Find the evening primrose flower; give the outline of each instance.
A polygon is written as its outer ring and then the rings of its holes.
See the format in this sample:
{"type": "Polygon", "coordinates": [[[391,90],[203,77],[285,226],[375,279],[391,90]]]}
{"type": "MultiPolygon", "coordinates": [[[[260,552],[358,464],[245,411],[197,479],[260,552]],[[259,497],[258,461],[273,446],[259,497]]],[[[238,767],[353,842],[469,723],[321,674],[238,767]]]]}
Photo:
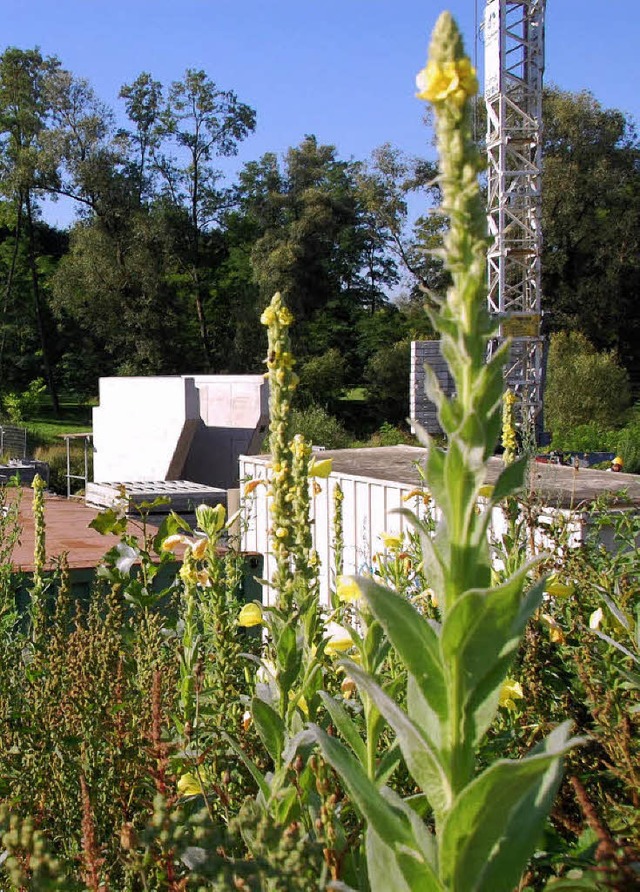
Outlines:
{"type": "Polygon", "coordinates": [[[553,617],[546,613],[541,613],[541,619],[549,626],[549,637],[552,642],[561,644],[565,642],[565,635],[561,626],[553,617]]]}
{"type": "Polygon", "coordinates": [[[203,537],[198,539],[192,547],[192,554],[193,558],[197,560],[201,560],[205,556],[209,542],[208,537],[203,537]]]}
{"type": "Polygon", "coordinates": [[[344,626],[332,621],[327,624],[324,635],[326,642],[325,649],[325,653],[329,655],[333,655],[347,651],[352,647],[353,641],[348,630],[344,626]]]}
{"type": "Polygon", "coordinates": [[[190,796],[200,795],[202,791],[200,783],[194,775],[190,773],[185,773],[179,778],[177,785],[177,789],[181,796],[185,797],[190,796]]]}
{"type": "Polygon", "coordinates": [[[245,628],[250,628],[262,624],[263,620],[263,616],[261,606],[256,602],[250,602],[243,606],[238,616],[238,625],[245,628]]]}
{"type": "Polygon", "coordinates": [[[379,535],[383,542],[384,547],[390,550],[399,549],[402,544],[402,536],[399,534],[392,534],[387,532],[383,532],[379,535]]]}
{"type": "Polygon", "coordinates": [[[501,687],[499,697],[499,705],[504,708],[510,711],[515,711],[517,708],[515,700],[523,699],[524,695],[523,690],[519,682],[507,677],[504,681],[501,687]]]}
{"type": "Polygon", "coordinates": [[[177,547],[190,545],[190,540],[185,536],[181,534],[174,534],[166,537],[163,541],[161,547],[162,551],[171,552],[175,551],[177,547]]]}
{"type": "Polygon", "coordinates": [[[604,613],[601,607],[599,607],[590,615],[589,622],[589,628],[594,631],[598,629],[604,617],[604,613]]]}
{"type": "Polygon", "coordinates": [[[337,579],[336,590],[336,594],[339,600],[346,603],[354,603],[361,598],[361,593],[357,583],[353,578],[345,576],[339,576],[337,579]]]}
{"type": "Polygon", "coordinates": [[[246,483],[244,487],[244,493],[245,497],[252,493],[256,490],[258,486],[262,485],[266,485],[265,479],[254,479],[246,483]]]}
{"type": "Polygon", "coordinates": [[[241,722],[242,728],[245,733],[247,732],[252,723],[252,716],[249,710],[246,710],[243,715],[241,722]]]}
{"type": "Polygon", "coordinates": [[[416,78],[416,84],[418,89],[417,98],[437,104],[449,100],[458,107],[462,107],[467,99],[478,93],[478,82],[475,70],[469,58],[465,57],[461,59],[449,61],[442,64],[432,60],[428,61],[426,67],[419,72],[416,78]]]}
{"type": "Polygon", "coordinates": [[[309,477],[324,478],[328,478],[332,469],[332,459],[325,459],[317,462],[314,456],[309,464],[308,475],[309,477]]]}

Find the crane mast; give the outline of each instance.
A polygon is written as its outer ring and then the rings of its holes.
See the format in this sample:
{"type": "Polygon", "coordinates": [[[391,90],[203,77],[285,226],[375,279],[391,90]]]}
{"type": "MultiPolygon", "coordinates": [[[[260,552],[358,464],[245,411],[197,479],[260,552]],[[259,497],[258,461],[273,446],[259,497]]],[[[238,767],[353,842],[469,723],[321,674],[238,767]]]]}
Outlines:
{"type": "Polygon", "coordinates": [[[515,392],[519,423],[531,425],[540,433],[542,424],[543,342],[541,335],[541,261],[542,87],[544,63],[544,34],[545,0],[487,0],[484,21],[485,63],[485,99],[487,114],[488,194],[488,222],[491,241],[488,253],[488,307],[499,326],[497,335],[489,344],[489,354],[493,354],[506,337],[511,345],[505,372],[506,385],[515,392]]]}

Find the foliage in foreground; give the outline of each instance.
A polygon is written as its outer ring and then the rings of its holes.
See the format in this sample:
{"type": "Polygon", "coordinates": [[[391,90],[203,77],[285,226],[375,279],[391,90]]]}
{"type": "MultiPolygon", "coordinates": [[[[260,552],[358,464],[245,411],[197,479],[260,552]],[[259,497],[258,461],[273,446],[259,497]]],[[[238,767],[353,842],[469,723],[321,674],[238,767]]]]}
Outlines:
{"type": "MultiPolygon", "coordinates": [[[[456,399],[449,402],[431,385],[449,441],[446,452],[430,446],[425,474],[426,488],[412,494],[419,512],[407,537],[386,534],[371,577],[350,580],[341,573],[341,490],[334,490],[335,584],[327,610],[319,608],[318,565],[309,520],[311,492],[325,482],[330,469],[291,428],[291,399],[297,383],[288,332],[293,317],[277,294],[262,317],[269,330],[272,544],[277,567],[268,606],[240,602],[241,561],[235,549],[219,551],[233,525],[220,508],[198,507],[195,531],[173,514],[156,536],[144,526],[136,538],[113,510],[95,520],[96,529],[121,533],[121,543],[108,554],[88,607],[71,602],[64,563],[54,576],[46,574],[41,483],[34,497],[37,545],[27,608],[18,616],[9,573],[2,579],[0,689],[0,816],[2,881],[8,889],[75,889],[454,890],[635,888],[638,877],[638,712],[640,685],[637,519],[626,513],[605,515],[621,547],[610,552],[595,544],[572,552],[562,524],[545,532],[546,552],[539,555],[538,505],[522,495],[523,461],[509,462],[492,490],[484,484],[486,464],[501,425],[500,365],[484,363],[484,344],[491,333],[480,296],[484,262],[474,154],[469,145],[466,99],[474,90],[474,76],[449,16],[440,19],[423,85],[438,114],[444,209],[453,221],[447,249],[453,285],[435,322],[458,386],[456,399]],[[508,522],[504,534],[490,543],[488,507],[502,503],[508,522]],[[183,559],[179,575],[163,588],[160,575],[176,549],[183,559]],[[567,718],[584,741],[575,749],[567,739],[567,718]],[[560,785],[560,755],[566,754],[569,779],[560,785]]],[[[10,540],[15,515],[0,513],[10,540]]],[[[265,483],[249,481],[246,496],[265,483]]]]}

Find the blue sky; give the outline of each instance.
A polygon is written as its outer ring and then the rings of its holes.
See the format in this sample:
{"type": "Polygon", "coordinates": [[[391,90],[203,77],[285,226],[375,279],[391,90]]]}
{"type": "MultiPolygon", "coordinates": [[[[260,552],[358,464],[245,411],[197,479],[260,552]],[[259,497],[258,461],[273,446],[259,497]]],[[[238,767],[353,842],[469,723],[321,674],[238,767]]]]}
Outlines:
{"type": "MultiPolygon", "coordinates": [[[[283,152],[312,132],[323,142],[336,145],[340,158],[366,158],[375,147],[389,140],[411,154],[432,154],[431,135],[422,124],[422,104],[414,98],[414,77],[425,61],[430,32],[439,12],[447,7],[456,17],[466,39],[468,52],[473,56],[475,13],[481,21],[485,0],[452,0],[448,3],[419,0],[54,0],[15,0],[3,3],[1,48],[10,45],[28,48],[38,45],[46,55],[56,55],[74,74],[88,78],[101,99],[116,107],[119,88],[145,69],[165,84],[180,78],[187,67],[203,68],[221,88],[232,89],[258,112],[258,130],[242,145],[239,162],[255,159],[267,151],[283,152]]],[[[637,59],[640,28],[637,0],[549,0],[547,6],[546,81],[570,90],[589,89],[606,106],[619,108],[640,120],[637,59]]]]}

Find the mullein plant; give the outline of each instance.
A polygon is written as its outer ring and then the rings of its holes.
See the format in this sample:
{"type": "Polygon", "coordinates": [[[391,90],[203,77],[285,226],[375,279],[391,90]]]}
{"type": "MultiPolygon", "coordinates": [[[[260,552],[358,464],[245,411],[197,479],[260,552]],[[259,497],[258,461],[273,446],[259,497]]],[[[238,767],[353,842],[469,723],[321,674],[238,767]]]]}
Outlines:
{"type": "Polygon", "coordinates": [[[286,824],[294,819],[308,820],[306,791],[316,786],[313,771],[307,765],[292,785],[290,779],[290,764],[303,737],[306,717],[314,718],[321,703],[318,693],[323,683],[324,626],[319,611],[318,558],[312,543],[310,520],[310,479],[328,476],[329,462],[315,461],[309,444],[301,437],[291,435],[290,409],[297,382],[288,331],[294,319],[277,292],[260,319],[268,330],[267,375],[270,393],[270,474],[268,494],[270,499],[270,543],[276,566],[271,583],[272,603],[265,607],[255,602],[245,605],[237,620],[241,627],[260,627],[266,632],[262,657],[249,656],[257,665],[255,692],[248,705],[247,723],[253,723],[274,768],[266,775],[231,741],[238,754],[245,762],[259,786],[260,800],[278,823],[286,824]]]}
{"type": "Polygon", "coordinates": [[[489,461],[500,433],[505,347],[487,363],[485,346],[494,332],[486,307],[484,276],[486,247],[485,210],[476,179],[482,163],[472,139],[470,107],[478,84],[452,16],[443,12],[434,29],[427,66],[418,76],[419,98],[432,102],[436,118],[443,214],[451,220],[443,254],[453,283],[432,322],[441,337],[442,349],[455,383],[455,396],[447,400],[427,367],[427,393],[437,406],[440,423],[447,437],[446,452],[421,435],[428,449],[424,480],[439,514],[435,535],[415,516],[412,521],[421,534],[424,569],[440,608],[441,623],[422,616],[408,599],[366,577],[356,579],[367,610],[380,625],[407,670],[406,711],[378,685],[372,673],[351,661],[343,661],[345,670],[393,728],[409,772],[428,806],[420,813],[380,781],[357,753],[316,726],[314,732],[324,757],[333,765],[366,821],[366,849],[371,890],[466,890],[508,892],[518,884],[552,803],[561,775],[562,756],[573,744],[567,723],[556,728],[543,743],[522,760],[497,759],[481,771],[476,755],[480,742],[497,715],[501,690],[528,619],[541,601],[544,581],[527,588],[533,565],[525,564],[500,585],[491,588],[491,564],[488,531],[491,509],[522,486],[526,463],[517,461],[507,464],[487,497],[487,509],[478,510],[489,461]]]}

